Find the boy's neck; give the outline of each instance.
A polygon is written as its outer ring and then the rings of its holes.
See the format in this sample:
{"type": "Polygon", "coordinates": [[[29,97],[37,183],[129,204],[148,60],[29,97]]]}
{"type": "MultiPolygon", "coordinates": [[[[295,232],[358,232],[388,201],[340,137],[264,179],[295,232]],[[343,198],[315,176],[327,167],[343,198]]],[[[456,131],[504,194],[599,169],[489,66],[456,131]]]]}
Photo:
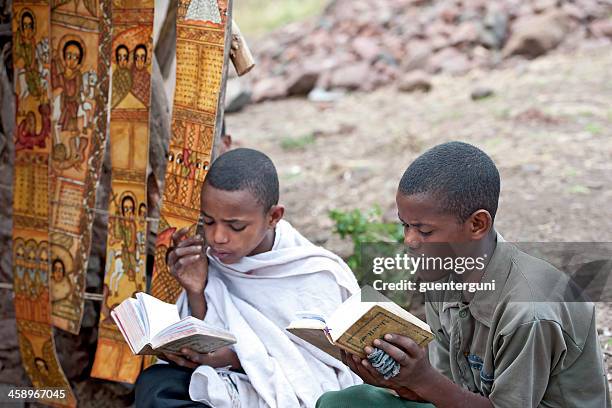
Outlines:
{"type": "Polygon", "coordinates": [[[480,282],[492,257],[492,256],[497,244],[497,232],[492,228],[485,238],[481,239],[475,247],[473,253],[469,256],[474,259],[481,257],[485,257],[484,266],[482,269],[475,269],[468,273],[459,275],[461,281],[466,283],[473,282],[480,282]]]}
{"type": "Polygon", "coordinates": [[[275,239],[275,228],[267,230],[265,237],[261,242],[248,256],[253,256],[259,254],[270,251],[273,248],[275,239]]]}

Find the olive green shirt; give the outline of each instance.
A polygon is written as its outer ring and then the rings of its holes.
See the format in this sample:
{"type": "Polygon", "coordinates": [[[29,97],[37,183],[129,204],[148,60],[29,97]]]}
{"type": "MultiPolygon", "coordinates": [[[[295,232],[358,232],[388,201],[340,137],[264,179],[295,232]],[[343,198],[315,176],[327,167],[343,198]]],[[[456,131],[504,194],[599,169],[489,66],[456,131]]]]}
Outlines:
{"type": "Polygon", "coordinates": [[[489,398],[495,407],[560,407],[609,408],[611,404],[601,350],[597,337],[594,305],[589,302],[564,302],[564,295],[554,293],[568,277],[546,262],[526,254],[498,237],[498,244],[487,266],[481,282],[495,281],[495,290],[477,292],[469,303],[462,302],[456,293],[448,292],[426,304],[427,321],[437,338],[429,346],[430,361],[435,368],[459,385],[489,398]]]}

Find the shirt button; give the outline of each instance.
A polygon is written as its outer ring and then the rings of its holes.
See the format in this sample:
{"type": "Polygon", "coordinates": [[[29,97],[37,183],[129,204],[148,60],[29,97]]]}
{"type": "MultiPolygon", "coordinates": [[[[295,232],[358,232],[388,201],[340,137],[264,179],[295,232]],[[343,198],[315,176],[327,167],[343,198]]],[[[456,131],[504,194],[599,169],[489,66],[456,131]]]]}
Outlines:
{"type": "Polygon", "coordinates": [[[459,314],[460,318],[466,318],[468,313],[467,314],[467,310],[463,309],[461,310],[460,310],[459,314]]]}

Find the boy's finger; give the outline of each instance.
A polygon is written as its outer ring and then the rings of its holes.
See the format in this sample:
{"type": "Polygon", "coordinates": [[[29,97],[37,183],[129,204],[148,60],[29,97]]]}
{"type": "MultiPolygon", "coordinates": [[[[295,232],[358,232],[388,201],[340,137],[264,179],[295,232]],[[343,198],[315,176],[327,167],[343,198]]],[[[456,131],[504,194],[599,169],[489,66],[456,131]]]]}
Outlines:
{"type": "Polygon", "coordinates": [[[361,372],[362,370],[360,366],[360,358],[350,353],[347,353],[347,364],[350,369],[354,372],[360,376],[363,374],[361,372]]]}
{"type": "Polygon", "coordinates": [[[168,251],[170,252],[167,252],[166,264],[170,267],[174,265],[177,259],[174,248],[168,251]]]}
{"type": "Polygon", "coordinates": [[[183,354],[184,355],[190,360],[193,362],[196,362],[201,365],[201,364],[205,364],[205,359],[206,355],[201,354],[190,349],[186,348],[181,350],[183,354]]]}
{"type": "Polygon", "coordinates": [[[381,384],[384,380],[385,381],[383,377],[371,364],[368,360],[362,360],[361,366],[362,365],[362,370],[366,371],[371,378],[381,384]]]}
{"type": "Polygon", "coordinates": [[[358,369],[357,374],[366,382],[372,384],[379,385],[382,381],[381,375],[376,372],[372,373],[372,372],[368,370],[367,366],[365,366],[363,362],[368,363],[367,360],[362,360],[358,365],[358,369]]]}
{"type": "Polygon", "coordinates": [[[188,232],[188,228],[187,227],[183,227],[185,228],[180,229],[173,233],[171,238],[174,246],[178,245],[178,244],[181,240],[188,232]]]}
{"type": "Polygon", "coordinates": [[[201,260],[203,255],[199,254],[195,254],[197,255],[191,255],[178,259],[175,265],[175,272],[177,273],[189,266],[201,260]]]}
{"type": "Polygon", "coordinates": [[[171,360],[176,364],[182,367],[194,368],[198,366],[198,364],[197,364],[177,355],[173,356],[172,356],[171,360]]]}
{"type": "Polygon", "coordinates": [[[187,238],[179,242],[176,246],[176,248],[179,248],[191,246],[195,244],[200,246],[203,244],[203,240],[201,236],[197,235],[195,235],[195,236],[187,238]]]}
{"type": "Polygon", "coordinates": [[[200,244],[195,246],[182,247],[178,247],[171,252],[174,254],[175,259],[183,257],[187,255],[201,254],[203,248],[200,244]]]}
{"type": "Polygon", "coordinates": [[[343,363],[343,364],[347,365],[347,360],[345,351],[341,349],[340,352],[341,360],[343,363]]]}
{"type": "Polygon", "coordinates": [[[172,362],[178,364],[176,361],[176,359],[178,356],[168,353],[163,353],[163,358],[167,361],[172,362]]]}
{"type": "Polygon", "coordinates": [[[418,356],[421,350],[418,344],[408,337],[400,335],[394,334],[388,334],[384,336],[385,340],[390,343],[398,346],[410,355],[414,357],[418,356]]]}
{"type": "Polygon", "coordinates": [[[353,360],[353,355],[349,353],[346,353],[345,356],[345,363],[352,371],[356,372],[356,366],[353,360]]]}
{"type": "Polygon", "coordinates": [[[378,339],[373,342],[375,347],[381,349],[394,359],[401,365],[406,365],[410,357],[408,354],[397,347],[383,340],[378,339]]]}
{"type": "Polygon", "coordinates": [[[347,360],[347,365],[351,371],[358,375],[361,378],[365,381],[367,380],[367,376],[366,375],[365,377],[362,369],[359,364],[355,363],[352,358],[353,357],[348,357],[347,360]]]}

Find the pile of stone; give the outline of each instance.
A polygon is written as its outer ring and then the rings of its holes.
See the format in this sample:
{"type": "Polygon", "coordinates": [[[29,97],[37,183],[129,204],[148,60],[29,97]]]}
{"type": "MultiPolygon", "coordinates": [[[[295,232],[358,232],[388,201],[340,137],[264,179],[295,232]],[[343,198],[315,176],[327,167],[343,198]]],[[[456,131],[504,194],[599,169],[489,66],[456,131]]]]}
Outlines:
{"type": "Polygon", "coordinates": [[[310,95],[313,99],[329,97],[329,90],[370,90],[392,83],[407,91],[429,89],[428,75],[439,73],[461,75],[475,68],[490,69],[512,58],[535,58],[565,43],[594,38],[609,42],[612,37],[612,0],[505,0],[501,1],[471,0],[337,0],[331,2],[320,16],[312,20],[289,25],[252,44],[258,65],[247,78],[229,85],[228,96],[231,102],[232,96],[250,94],[253,102],[297,95],[310,95]]]}

